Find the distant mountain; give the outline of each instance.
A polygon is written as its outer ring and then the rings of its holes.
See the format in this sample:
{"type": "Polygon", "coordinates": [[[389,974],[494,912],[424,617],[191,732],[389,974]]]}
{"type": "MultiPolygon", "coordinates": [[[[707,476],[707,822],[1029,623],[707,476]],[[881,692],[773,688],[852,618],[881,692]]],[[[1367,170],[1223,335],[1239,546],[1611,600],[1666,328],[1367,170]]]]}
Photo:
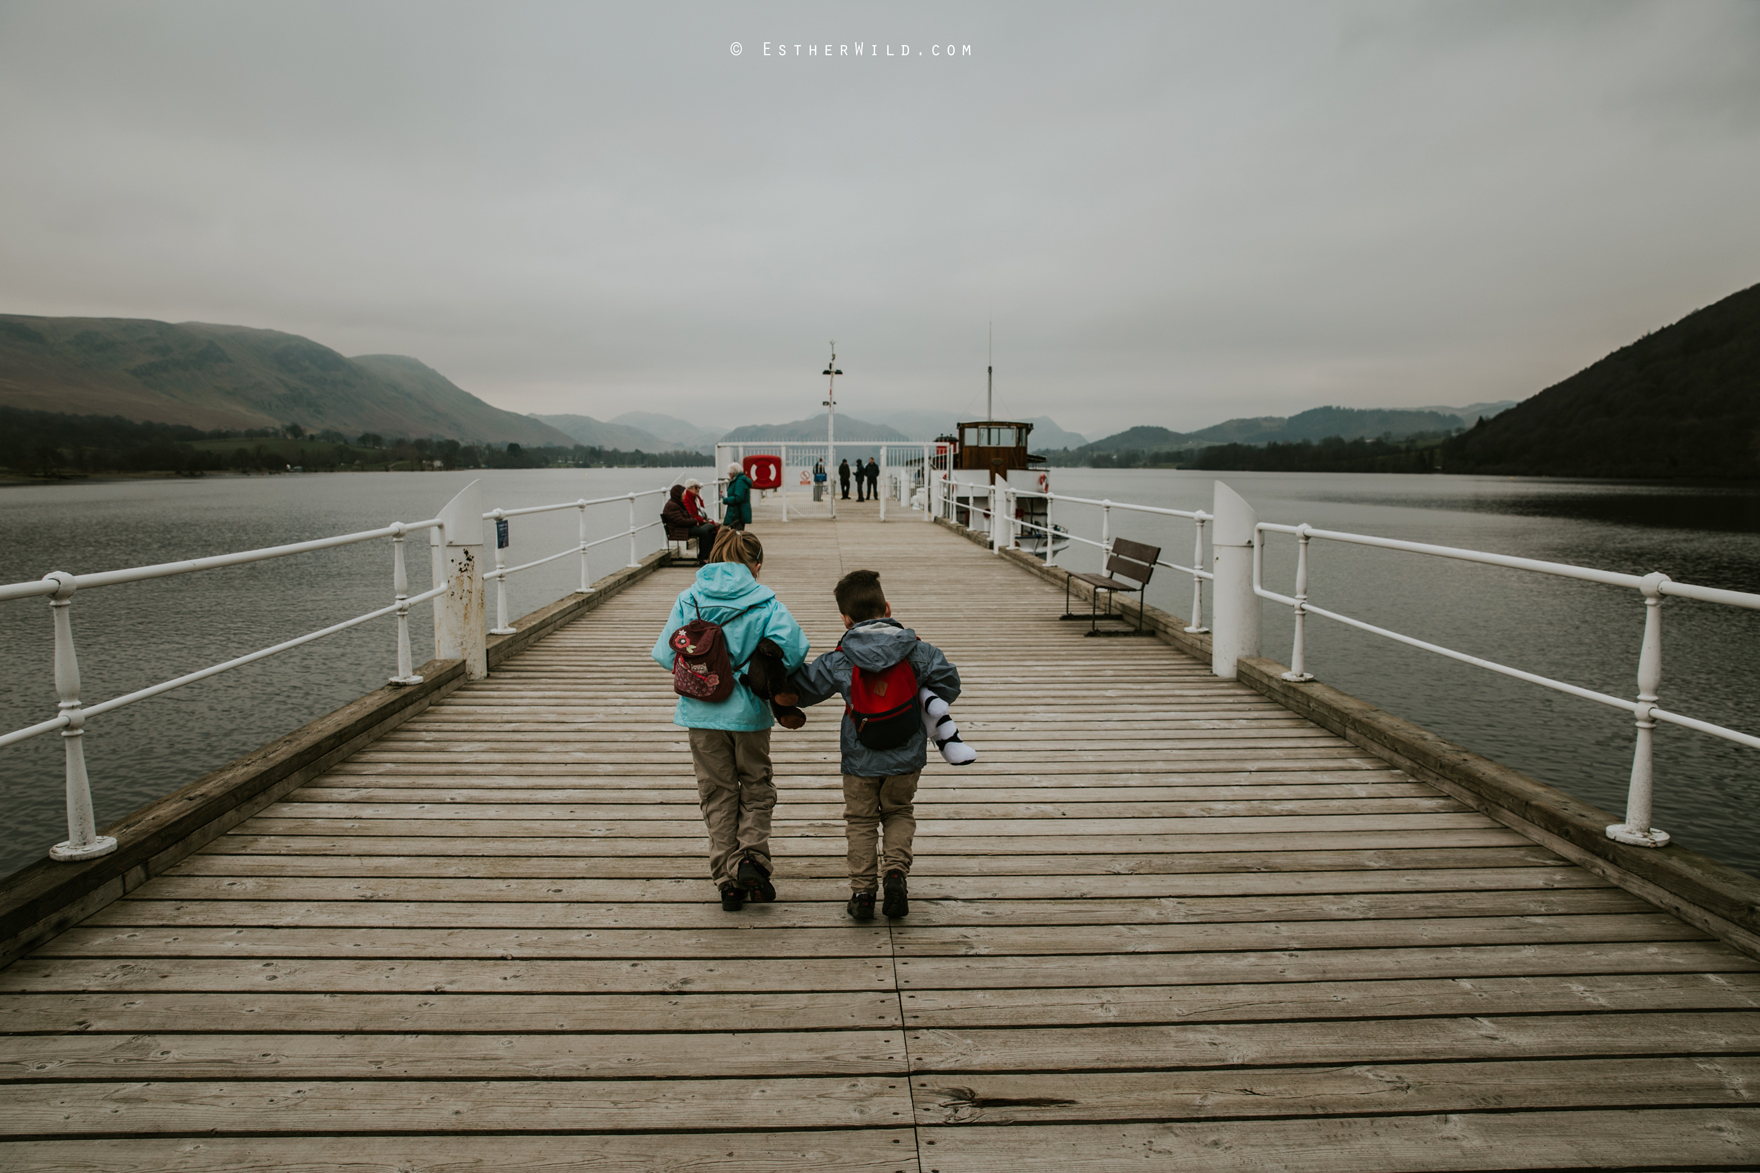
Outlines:
{"type": "Polygon", "coordinates": [[[716,442],[722,433],[722,429],[695,424],[672,416],[652,412],[630,411],[612,418],[610,422],[640,429],[667,442],[670,447],[712,453],[716,442]]]}
{"type": "Polygon", "coordinates": [[[1424,406],[1411,409],[1417,411],[1426,411],[1456,416],[1460,418],[1469,426],[1481,417],[1489,419],[1517,405],[1519,401],[1515,400],[1498,401],[1475,403],[1460,407],[1441,405],[1424,406]]]}
{"type": "Polygon", "coordinates": [[[1195,446],[1195,441],[1191,436],[1155,426],[1136,426],[1125,431],[1102,438],[1083,446],[1083,450],[1090,452],[1114,452],[1127,450],[1146,451],[1164,451],[1195,446]]]}
{"type": "MultiPolygon", "coordinates": [[[[752,442],[779,441],[824,442],[827,436],[827,417],[821,414],[782,424],[747,425],[727,432],[720,438],[722,442],[752,442]]],[[[840,414],[836,421],[836,440],[841,441],[865,441],[908,442],[913,438],[891,427],[840,414]]]]}
{"type": "MultiPolygon", "coordinates": [[[[878,422],[896,429],[913,440],[927,441],[952,432],[959,422],[968,422],[972,417],[946,411],[926,410],[900,410],[887,413],[869,413],[878,422]]],[[[1076,447],[1087,443],[1086,437],[1063,429],[1047,416],[1029,417],[1024,422],[1034,424],[1029,446],[1036,452],[1076,447]]]]}
{"type": "Polygon", "coordinates": [[[297,423],[310,430],[331,428],[350,434],[371,431],[387,436],[430,437],[531,445],[573,444],[564,434],[540,422],[493,407],[414,359],[380,354],[351,359],[306,338],[277,331],[201,323],[172,324],[142,319],[54,318],[0,314],[0,405],[78,415],[106,415],[209,429],[269,427],[297,423]]]}
{"type": "Polygon", "coordinates": [[[679,446],[668,442],[644,430],[612,422],[600,421],[588,416],[568,414],[534,415],[530,417],[555,428],[571,437],[573,441],[591,447],[595,446],[625,451],[659,452],[677,450],[679,446]]]}
{"type": "Polygon", "coordinates": [[[1760,478],[1760,284],[1699,310],[1613,353],[1442,446],[1446,469],[1453,472],[1582,477],[1657,478],[1760,478]]]}
{"type": "Polygon", "coordinates": [[[1418,409],[1359,409],[1331,406],[1312,409],[1291,417],[1242,417],[1190,433],[1179,433],[1160,427],[1140,426],[1094,441],[1081,452],[1166,451],[1201,448],[1221,444],[1263,445],[1340,437],[1346,440],[1377,438],[1390,434],[1395,440],[1414,435],[1450,431],[1472,422],[1458,415],[1418,409]]]}

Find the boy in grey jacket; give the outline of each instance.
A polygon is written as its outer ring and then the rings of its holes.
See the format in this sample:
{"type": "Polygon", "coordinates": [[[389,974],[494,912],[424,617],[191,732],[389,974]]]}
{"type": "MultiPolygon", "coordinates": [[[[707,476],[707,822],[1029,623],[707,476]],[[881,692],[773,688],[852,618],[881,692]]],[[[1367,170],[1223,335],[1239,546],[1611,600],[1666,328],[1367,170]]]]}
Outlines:
{"type": "MultiPolygon", "coordinates": [[[[845,713],[840,736],[851,896],[846,910],[853,919],[872,920],[880,873],[884,873],[884,915],[899,918],[909,913],[906,880],[913,859],[911,845],[915,829],[914,798],[930,738],[919,719],[913,736],[895,748],[875,749],[861,742],[855,722],[845,713]]],[[[834,591],[846,632],[840,645],[790,676],[804,707],[841,694],[849,702],[854,671],[880,672],[907,661],[919,685],[950,703],[961,693],[957,670],[936,647],[918,639],[914,632],[893,619],[876,571],[855,570],[841,578],[834,591]]]]}

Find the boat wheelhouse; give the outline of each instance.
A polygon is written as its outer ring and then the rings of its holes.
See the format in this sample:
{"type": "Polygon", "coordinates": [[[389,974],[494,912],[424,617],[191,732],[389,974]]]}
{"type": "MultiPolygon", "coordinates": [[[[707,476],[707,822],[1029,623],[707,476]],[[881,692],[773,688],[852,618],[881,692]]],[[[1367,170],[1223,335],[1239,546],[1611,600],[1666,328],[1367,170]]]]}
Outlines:
{"type": "MultiPolygon", "coordinates": [[[[985,534],[991,531],[990,506],[992,487],[1001,483],[1013,491],[1014,535],[1016,545],[1043,558],[1049,522],[1049,482],[1047,458],[1029,452],[1029,439],[1033,423],[990,419],[958,423],[953,433],[937,438],[933,461],[956,522],[985,534]]],[[[1060,535],[1055,545],[1060,550],[1068,543],[1060,535]]]]}

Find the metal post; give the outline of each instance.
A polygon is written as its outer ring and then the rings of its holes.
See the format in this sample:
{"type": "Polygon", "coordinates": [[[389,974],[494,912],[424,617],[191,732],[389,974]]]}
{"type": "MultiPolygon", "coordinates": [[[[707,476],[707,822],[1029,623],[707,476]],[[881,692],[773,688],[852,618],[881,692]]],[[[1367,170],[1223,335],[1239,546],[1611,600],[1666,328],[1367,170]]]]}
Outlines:
{"type": "Polygon", "coordinates": [[[1626,844],[1644,847],[1662,847],[1671,840],[1667,833],[1651,825],[1653,798],[1653,737],[1656,723],[1652,715],[1657,702],[1662,669],[1662,655],[1660,622],[1661,586],[1669,580],[1665,574],[1653,573],[1643,579],[1641,588],[1646,603],[1645,624],[1638,672],[1639,706],[1635,714],[1637,734],[1629,788],[1626,821],[1606,827],[1607,838],[1626,844]]]}
{"type": "Polygon", "coordinates": [[[586,511],[587,503],[585,499],[577,499],[580,567],[580,593],[592,593],[593,589],[589,575],[588,556],[588,537],[586,511]]]}
{"type": "Polygon", "coordinates": [[[407,577],[404,556],[405,531],[401,523],[394,523],[395,532],[392,538],[394,557],[394,596],[397,607],[397,660],[396,673],[388,682],[397,685],[421,684],[423,677],[413,672],[412,655],[409,634],[408,617],[409,613],[407,577]]]}
{"type": "MultiPolygon", "coordinates": [[[[496,626],[490,629],[490,633],[501,635],[514,634],[517,630],[509,625],[507,617],[506,594],[506,579],[504,573],[504,554],[501,547],[498,532],[495,553],[495,572],[497,600],[497,619],[496,626]]],[[[503,517],[503,509],[492,510],[493,518],[499,522],[503,517]]]]}
{"type": "Polygon", "coordinates": [[[788,466],[787,462],[788,444],[784,441],[780,446],[781,483],[780,498],[782,513],[782,521],[786,524],[789,520],[789,515],[787,498],[788,482],[788,466]]]}
{"type": "Polygon", "coordinates": [[[1203,579],[1197,572],[1201,567],[1203,559],[1203,531],[1206,518],[1200,513],[1195,519],[1195,539],[1192,563],[1193,571],[1193,597],[1191,623],[1184,630],[1188,633],[1204,633],[1210,629],[1202,625],[1203,589],[1203,579]]]}
{"type": "Polygon", "coordinates": [[[1054,536],[1055,532],[1052,520],[1052,507],[1053,493],[1047,488],[1044,493],[1045,507],[1044,521],[1045,561],[1046,567],[1054,566],[1055,550],[1054,536]]]}
{"type": "Polygon", "coordinates": [[[71,628],[70,607],[76,584],[71,573],[56,571],[44,577],[59,583],[50,601],[54,630],[54,680],[59,699],[58,710],[69,719],[62,733],[65,757],[65,780],[68,839],[50,848],[50,856],[57,861],[69,862],[105,855],[117,850],[116,838],[97,835],[82,744],[84,715],[81,711],[80,676],[71,628]]]}
{"type": "Polygon", "coordinates": [[[636,544],[636,524],[635,501],[636,495],[633,491],[628,494],[629,522],[629,559],[628,566],[632,568],[639,566],[636,544]]]}
{"type": "Polygon", "coordinates": [[[1261,620],[1259,597],[1254,592],[1253,565],[1258,519],[1251,505],[1219,480],[1214,491],[1212,550],[1214,581],[1213,611],[1212,670],[1218,676],[1229,680],[1237,677],[1237,659],[1260,656],[1261,620]]]}
{"type": "Polygon", "coordinates": [[[1102,537],[1099,552],[1100,564],[1097,572],[1104,574],[1108,573],[1107,562],[1110,556],[1110,538],[1109,519],[1111,503],[1109,499],[1103,499],[1102,506],[1102,537]]]}
{"type": "Polygon", "coordinates": [[[481,567],[482,533],[481,482],[474,480],[445,506],[440,514],[444,536],[445,575],[440,579],[449,589],[436,600],[435,621],[437,657],[463,660],[467,681],[483,680],[487,677],[483,582],[481,567]]]}
{"type": "Polygon", "coordinates": [[[879,520],[883,523],[886,519],[886,505],[889,492],[887,450],[886,445],[879,445],[879,475],[876,487],[879,499],[878,506],[879,520]]]}
{"type": "Polygon", "coordinates": [[[1298,528],[1298,559],[1295,584],[1294,631],[1290,670],[1282,674],[1282,679],[1292,682],[1305,682],[1313,680],[1313,676],[1305,670],[1304,625],[1308,578],[1308,554],[1310,539],[1310,526],[1303,522],[1298,528]]]}

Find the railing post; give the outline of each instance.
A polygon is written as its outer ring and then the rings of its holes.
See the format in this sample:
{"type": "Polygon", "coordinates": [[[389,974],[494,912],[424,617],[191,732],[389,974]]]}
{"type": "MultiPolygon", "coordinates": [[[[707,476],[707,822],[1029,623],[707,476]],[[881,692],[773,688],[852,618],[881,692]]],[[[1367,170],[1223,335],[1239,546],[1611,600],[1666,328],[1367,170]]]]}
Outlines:
{"type": "Polygon", "coordinates": [[[1097,573],[1104,574],[1108,573],[1107,562],[1110,556],[1110,535],[1109,520],[1111,503],[1109,499],[1102,499],[1102,534],[1099,552],[1100,564],[1097,573]]]}
{"type": "Polygon", "coordinates": [[[1048,568],[1054,565],[1055,551],[1055,529],[1052,517],[1052,508],[1053,494],[1048,488],[1044,491],[1045,507],[1044,522],[1045,564],[1048,568]]]}
{"type": "Polygon", "coordinates": [[[83,718],[80,695],[81,681],[71,627],[70,606],[76,584],[72,574],[56,571],[44,577],[58,582],[58,590],[49,598],[54,628],[54,680],[59,699],[58,710],[69,719],[61,734],[64,741],[66,806],[69,838],[49,849],[52,858],[61,862],[75,861],[104,855],[115,851],[118,843],[113,837],[97,835],[82,744],[83,718]]]}
{"type": "Polygon", "coordinates": [[[1258,519],[1251,505],[1219,480],[1214,483],[1212,550],[1214,580],[1213,609],[1212,672],[1228,680],[1237,677],[1237,659],[1260,656],[1261,620],[1259,600],[1254,591],[1253,560],[1258,519]]]}
{"type": "Polygon", "coordinates": [[[1653,737],[1656,723],[1652,715],[1658,697],[1662,668],[1661,632],[1660,627],[1661,586],[1670,580],[1665,574],[1653,573],[1644,577],[1641,588],[1646,604],[1645,624],[1638,671],[1639,705],[1635,715],[1637,731],[1625,822],[1608,826],[1605,831],[1609,838],[1619,842],[1642,847],[1663,847],[1671,840],[1667,833],[1651,825],[1653,798],[1653,737]]]}
{"type": "MultiPolygon", "coordinates": [[[[504,569],[504,554],[500,543],[499,528],[497,524],[497,536],[495,552],[495,572],[497,601],[496,626],[490,629],[491,634],[506,635],[516,633],[517,629],[510,626],[507,617],[506,580],[504,569]]],[[[504,511],[498,508],[491,512],[498,523],[504,518],[504,511]]]]}
{"type": "Polygon", "coordinates": [[[588,556],[587,503],[585,499],[577,499],[580,573],[580,593],[592,593],[593,589],[589,573],[588,556]]]}
{"type": "Polygon", "coordinates": [[[482,532],[481,481],[473,481],[457,494],[440,513],[443,531],[446,593],[436,598],[435,621],[437,656],[464,661],[466,680],[481,680],[487,677],[483,582],[481,564],[482,532]]]}
{"type": "Polygon", "coordinates": [[[782,521],[786,524],[789,520],[789,515],[787,499],[788,483],[788,470],[787,457],[789,445],[784,441],[780,446],[780,454],[779,458],[781,469],[780,499],[782,516],[782,521]]]}
{"type": "Polygon", "coordinates": [[[1304,624],[1308,577],[1308,554],[1310,539],[1310,526],[1304,522],[1298,528],[1298,558],[1295,583],[1294,630],[1290,670],[1281,675],[1284,680],[1292,682],[1305,682],[1313,680],[1313,676],[1305,671],[1304,624]]]}
{"type": "Polygon", "coordinates": [[[636,495],[633,491],[628,494],[629,522],[629,559],[628,566],[632,568],[639,566],[636,548],[636,522],[635,503],[636,495]]]}
{"type": "Polygon", "coordinates": [[[886,521],[886,511],[887,499],[890,494],[891,487],[888,477],[887,447],[880,444],[878,453],[879,461],[879,475],[875,487],[878,498],[878,515],[881,522],[886,521]]]}
{"type": "Polygon", "coordinates": [[[1194,518],[1195,530],[1194,554],[1192,559],[1193,575],[1193,598],[1190,624],[1184,630],[1188,633],[1196,634],[1208,632],[1209,628],[1203,625],[1202,619],[1203,597],[1203,578],[1196,572],[1201,569],[1203,558],[1203,532],[1206,518],[1200,513],[1194,518]]]}
{"type": "Polygon", "coordinates": [[[1017,516],[1019,512],[1018,499],[1018,492],[1010,486],[1005,489],[1005,503],[1004,510],[1007,521],[1009,539],[1008,544],[1011,549],[1018,549],[1019,545],[1020,527],[1017,516]]]}
{"type": "Polygon", "coordinates": [[[409,635],[408,617],[409,613],[407,577],[404,552],[405,530],[402,523],[394,523],[392,540],[394,557],[394,598],[397,605],[397,657],[396,674],[387,682],[397,685],[409,685],[421,683],[424,677],[414,673],[409,635]]]}
{"type": "Polygon", "coordinates": [[[1000,534],[1001,526],[1000,522],[1002,491],[998,484],[993,481],[990,485],[987,505],[991,553],[999,555],[1001,549],[1000,534]]]}

